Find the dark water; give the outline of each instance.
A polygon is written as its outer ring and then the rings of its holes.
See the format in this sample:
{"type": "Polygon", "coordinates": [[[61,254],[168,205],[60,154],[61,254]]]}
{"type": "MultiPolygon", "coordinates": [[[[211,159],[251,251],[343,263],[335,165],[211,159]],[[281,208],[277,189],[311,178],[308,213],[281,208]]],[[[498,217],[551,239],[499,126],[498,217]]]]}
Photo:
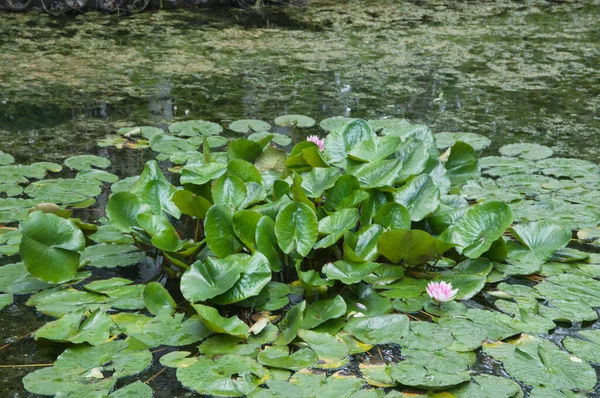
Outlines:
{"type": "MultiPolygon", "coordinates": [[[[0,150],[13,154],[19,162],[60,161],[72,154],[94,153],[109,157],[113,162],[112,172],[124,176],[137,173],[143,161],[138,153],[96,147],[97,140],[121,127],[139,124],[165,126],[177,120],[204,119],[224,124],[240,118],[257,118],[269,121],[282,114],[297,113],[320,119],[339,115],[365,118],[402,117],[431,126],[434,132],[451,131],[477,132],[493,139],[493,149],[511,142],[536,142],[552,147],[558,154],[596,161],[600,145],[600,4],[598,0],[563,3],[530,0],[520,2],[388,1],[314,1],[307,7],[264,8],[260,10],[193,10],[145,13],[134,17],[120,17],[91,13],[54,19],[44,14],[0,14],[0,150]]],[[[1,314],[0,345],[12,342],[36,329],[48,319],[24,308],[22,299],[1,314]]],[[[25,338],[0,351],[0,364],[52,362],[62,347],[38,345],[25,338]]],[[[4,369],[0,369],[0,397],[27,397],[19,381],[31,368],[4,369]]],[[[157,397],[186,396],[169,369],[151,382],[157,397]]],[[[487,358],[480,358],[478,366],[492,373],[497,365],[487,358]]],[[[142,381],[159,371],[158,365],[144,373],[142,381]]]]}

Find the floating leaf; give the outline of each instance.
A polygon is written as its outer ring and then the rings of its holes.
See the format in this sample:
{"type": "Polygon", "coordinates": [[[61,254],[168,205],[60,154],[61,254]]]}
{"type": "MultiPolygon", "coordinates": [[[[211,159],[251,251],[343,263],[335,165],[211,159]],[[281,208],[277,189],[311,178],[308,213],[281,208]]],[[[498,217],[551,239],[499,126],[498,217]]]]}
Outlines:
{"type": "Polygon", "coordinates": [[[88,316],[86,320],[81,323],[84,310],[80,310],[71,313],[67,313],[57,320],[47,323],[35,332],[35,339],[44,338],[50,340],[62,342],[82,343],[86,342],[92,345],[98,345],[103,343],[109,339],[110,335],[110,330],[114,325],[110,317],[104,312],[98,309],[88,316]]]}
{"type": "Polygon", "coordinates": [[[110,166],[111,162],[106,158],[94,155],[81,155],[77,156],[74,156],[67,159],[64,162],[66,166],[72,169],[79,170],[91,170],[92,166],[104,169],[110,166]]]}
{"type": "Polygon", "coordinates": [[[258,361],[265,366],[294,370],[298,370],[312,366],[316,363],[318,358],[316,353],[311,348],[304,348],[294,352],[294,353],[290,355],[288,346],[268,346],[258,354],[258,361]]]}
{"type": "Polygon", "coordinates": [[[113,194],[109,199],[106,209],[106,213],[112,224],[123,232],[130,232],[132,227],[138,226],[137,216],[150,210],[149,206],[142,202],[142,200],[135,195],[129,192],[119,192],[113,194]]]}
{"type": "Polygon", "coordinates": [[[440,235],[439,239],[453,244],[458,245],[464,255],[470,258],[476,258],[491,248],[492,245],[512,223],[513,217],[512,212],[509,206],[503,202],[492,201],[479,204],[472,207],[454,224],[447,229],[440,235]]]}
{"type": "Polygon", "coordinates": [[[421,175],[416,177],[409,179],[406,184],[399,188],[395,196],[394,200],[405,207],[409,211],[412,221],[420,221],[432,212],[438,208],[440,192],[438,187],[431,177],[427,175],[421,175]]]}
{"type": "Polygon", "coordinates": [[[188,351],[173,351],[163,355],[160,359],[160,364],[166,367],[176,368],[183,367],[187,367],[192,365],[197,362],[198,358],[194,357],[188,357],[191,353],[188,351]]]}
{"type": "Polygon", "coordinates": [[[455,396],[463,398],[511,398],[522,392],[520,386],[515,382],[507,378],[484,374],[473,376],[471,382],[452,389],[451,391],[455,396]]]}
{"type": "Polygon", "coordinates": [[[477,179],[480,175],[480,168],[477,154],[473,148],[467,144],[462,142],[457,142],[451,147],[449,157],[445,164],[445,168],[447,169],[447,176],[450,180],[453,187],[459,187],[470,180],[477,179]]]}
{"type": "Polygon", "coordinates": [[[526,143],[520,143],[518,144],[512,144],[506,145],[500,148],[499,151],[502,155],[512,157],[519,157],[528,160],[538,160],[550,157],[554,153],[552,149],[543,145],[526,143]]]}
{"type": "Polygon", "coordinates": [[[82,233],[73,222],[64,219],[53,214],[35,211],[20,223],[19,227],[22,237],[20,248],[21,257],[29,272],[36,277],[46,282],[55,283],[65,282],[75,277],[79,264],[80,256],[78,252],[85,248],[85,239],[82,233]]]}
{"type": "Polygon", "coordinates": [[[34,394],[51,395],[67,394],[78,389],[90,391],[99,385],[105,394],[109,393],[119,378],[134,375],[146,369],[152,361],[152,354],[146,350],[136,350],[129,348],[127,343],[123,340],[118,340],[95,346],[81,345],[67,349],[60,355],[52,367],[41,369],[29,374],[22,380],[26,390],[34,394]],[[109,372],[113,375],[107,380],[88,376],[93,372],[109,372]]]}
{"type": "Polygon", "coordinates": [[[523,262],[538,264],[543,264],[551,258],[554,252],[567,246],[571,238],[571,231],[568,229],[554,223],[546,221],[538,221],[516,225],[509,229],[515,238],[529,250],[521,250],[509,252],[509,256],[523,262]]]}
{"type": "Polygon", "coordinates": [[[577,338],[572,336],[568,336],[563,339],[562,343],[565,349],[566,349],[578,357],[596,364],[600,364],[600,330],[594,329],[596,330],[582,330],[577,332],[577,338]]]}
{"type": "Polygon", "coordinates": [[[346,304],[344,300],[341,296],[337,296],[331,300],[322,300],[316,301],[308,306],[302,322],[302,328],[307,329],[311,329],[330,319],[337,318],[345,314],[346,310],[346,304]]]}
{"type": "Polygon", "coordinates": [[[297,335],[298,331],[303,323],[303,314],[306,307],[306,301],[302,301],[294,306],[285,314],[284,318],[280,321],[278,325],[281,332],[276,342],[277,345],[283,345],[285,346],[292,342],[297,335]]]}
{"type": "Polygon", "coordinates": [[[317,367],[325,369],[339,368],[346,365],[349,361],[348,357],[349,353],[347,346],[340,340],[328,333],[308,330],[300,330],[298,333],[298,337],[305,341],[309,346],[317,355],[319,359],[319,363],[317,367]]]}
{"type": "Polygon", "coordinates": [[[371,127],[366,121],[358,119],[350,121],[341,128],[339,129],[335,129],[326,137],[324,146],[325,146],[324,152],[328,158],[332,163],[345,164],[346,155],[356,146],[362,142],[368,140],[373,140],[376,136],[371,127]]]}
{"type": "Polygon", "coordinates": [[[275,223],[275,232],[279,246],[284,253],[288,254],[294,251],[298,252],[301,256],[307,256],[317,240],[318,234],[318,224],[316,216],[309,206],[303,203],[295,202],[291,202],[284,207],[277,216],[275,223]]]}
{"type": "Polygon", "coordinates": [[[186,121],[178,122],[171,124],[168,128],[168,130],[175,135],[182,137],[194,137],[199,135],[206,136],[218,135],[224,130],[218,124],[202,120],[190,120],[186,121]]]}
{"type": "Polygon", "coordinates": [[[194,304],[193,307],[198,313],[202,321],[207,328],[213,332],[227,334],[238,337],[247,337],[249,332],[249,327],[236,316],[228,318],[221,317],[215,308],[199,304],[194,304]]]}
{"type": "Polygon", "coordinates": [[[396,264],[403,260],[407,265],[412,266],[423,264],[436,258],[450,247],[434,238],[425,231],[418,230],[396,229],[382,233],[377,244],[377,251],[396,264]]]}
{"type": "Polygon", "coordinates": [[[146,285],[143,293],[143,297],[145,305],[149,312],[155,315],[166,314],[172,315],[175,311],[177,304],[169,293],[164,287],[163,285],[157,282],[151,282],[146,285]]]}
{"type": "Polygon", "coordinates": [[[145,253],[141,251],[136,247],[128,244],[101,243],[101,244],[89,246],[82,252],[80,260],[81,264],[97,268],[107,268],[127,266],[136,264],[145,258],[145,253]]]}
{"type": "Polygon", "coordinates": [[[102,191],[97,181],[92,180],[74,179],[62,179],[53,179],[37,181],[26,187],[24,191],[26,194],[40,202],[59,203],[69,204],[81,202],[90,198],[98,196],[102,191]]]}
{"type": "Polygon", "coordinates": [[[188,367],[181,367],[177,369],[177,379],[185,386],[201,394],[234,397],[248,395],[267,379],[269,373],[256,361],[247,357],[232,355],[225,355],[215,360],[205,357],[200,357],[196,363],[188,367]]]}
{"type": "Polygon", "coordinates": [[[235,121],[229,125],[229,129],[239,133],[248,133],[251,131],[260,132],[265,131],[269,131],[271,128],[270,124],[266,122],[259,120],[249,119],[247,120],[239,120],[235,121]]]}
{"type": "Polygon", "coordinates": [[[141,347],[156,347],[161,345],[174,346],[185,346],[199,341],[210,335],[211,331],[207,329],[197,316],[193,316],[184,321],[184,314],[175,314],[173,317],[165,313],[155,317],[150,317],[140,314],[122,312],[111,316],[113,320],[121,330],[131,338],[135,340],[135,344],[141,347]]]}
{"type": "Polygon", "coordinates": [[[437,390],[457,385],[471,379],[466,367],[472,364],[474,357],[473,353],[456,353],[449,351],[439,351],[432,353],[428,351],[406,350],[402,353],[407,359],[394,365],[390,370],[390,374],[394,380],[404,385],[420,388],[437,390]]]}
{"type": "Polygon", "coordinates": [[[285,115],[277,117],[274,121],[276,125],[284,127],[295,127],[308,128],[312,127],[316,124],[315,120],[309,117],[301,115],[285,115]]]}
{"type": "Polygon", "coordinates": [[[458,142],[463,142],[469,145],[474,149],[478,151],[482,150],[491,145],[491,140],[488,138],[482,135],[474,133],[452,132],[442,132],[434,135],[435,137],[436,145],[438,149],[443,149],[448,148],[452,146],[458,142]]]}
{"type": "Polygon", "coordinates": [[[232,287],[222,294],[212,299],[215,303],[224,305],[234,303],[258,295],[261,291],[271,280],[272,274],[267,258],[260,252],[256,252],[251,257],[247,255],[233,255],[241,257],[236,261],[240,264],[241,274],[232,287]]]}
{"type": "Polygon", "coordinates": [[[14,298],[12,294],[0,294],[0,311],[13,303],[13,298],[14,298]]]}
{"type": "Polygon", "coordinates": [[[340,260],[333,263],[328,263],[323,266],[323,272],[327,277],[328,279],[339,280],[346,284],[351,284],[360,282],[361,280],[369,275],[374,271],[379,268],[380,264],[379,263],[371,262],[353,263],[340,260]]]}
{"type": "Polygon", "coordinates": [[[400,344],[407,335],[409,331],[409,320],[405,315],[397,314],[384,315],[368,317],[356,317],[350,319],[344,329],[346,331],[353,334],[358,339],[369,344],[384,344],[393,343],[400,344]]]}
{"type": "Polygon", "coordinates": [[[232,222],[233,212],[231,208],[225,205],[213,205],[208,211],[204,223],[207,245],[218,257],[223,258],[235,253],[239,249],[240,245],[235,235],[232,222]]]}
{"type": "Polygon", "coordinates": [[[586,362],[562,350],[550,341],[537,337],[523,334],[519,339],[507,343],[499,342],[484,343],[483,348],[485,353],[502,362],[504,368],[511,377],[527,385],[534,386],[542,386],[562,390],[583,390],[592,391],[597,381],[594,369],[586,362]]]}

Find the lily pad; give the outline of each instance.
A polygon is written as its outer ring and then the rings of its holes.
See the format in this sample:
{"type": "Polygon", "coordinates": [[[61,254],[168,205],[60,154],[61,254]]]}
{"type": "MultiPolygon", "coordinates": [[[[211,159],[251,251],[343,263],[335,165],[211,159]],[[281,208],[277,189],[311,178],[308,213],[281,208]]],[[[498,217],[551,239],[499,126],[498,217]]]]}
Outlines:
{"type": "Polygon", "coordinates": [[[97,268],[107,268],[128,266],[136,264],[145,258],[146,254],[134,246],[126,244],[102,243],[97,245],[88,246],[83,252],[80,259],[81,264],[97,268]]]}
{"type": "Polygon", "coordinates": [[[258,354],[258,361],[265,366],[294,370],[299,370],[313,366],[317,361],[317,355],[311,348],[303,348],[290,354],[288,346],[268,346],[258,354]]]}
{"type": "Polygon", "coordinates": [[[353,334],[357,339],[369,344],[385,344],[392,343],[401,344],[404,339],[409,333],[409,320],[405,315],[397,314],[384,315],[369,317],[356,317],[350,319],[344,329],[346,331],[353,334]]]}
{"type": "Polygon", "coordinates": [[[239,133],[248,133],[252,131],[256,132],[269,131],[271,128],[270,124],[260,120],[248,119],[246,120],[239,120],[235,121],[229,125],[229,129],[239,133]]]}
{"type": "Polygon", "coordinates": [[[274,122],[276,125],[284,127],[295,127],[308,128],[312,127],[316,124],[315,120],[309,117],[301,115],[283,115],[285,116],[280,116],[275,119],[274,122]]]}
{"type": "Polygon", "coordinates": [[[504,368],[511,377],[527,385],[548,387],[558,390],[570,390],[591,391],[595,386],[597,379],[594,369],[586,362],[562,350],[552,342],[545,339],[524,334],[518,339],[508,343],[498,342],[484,343],[483,348],[485,353],[502,362],[504,368]]]}
{"type": "Polygon", "coordinates": [[[79,170],[88,170],[92,169],[92,166],[104,169],[110,166],[111,164],[110,160],[106,158],[94,155],[81,155],[77,156],[74,156],[67,159],[64,162],[66,166],[72,169],[79,170]]]}
{"type": "Polygon", "coordinates": [[[200,135],[207,136],[219,135],[223,130],[221,126],[215,123],[210,122],[202,120],[189,120],[187,121],[177,122],[170,125],[168,128],[171,133],[180,137],[195,137],[200,135]]]}
{"type": "Polygon", "coordinates": [[[500,148],[499,151],[502,155],[512,157],[518,157],[522,158],[526,160],[538,160],[547,158],[553,155],[553,150],[549,147],[537,144],[523,143],[513,144],[506,145],[500,148]]]}
{"type": "Polygon", "coordinates": [[[231,355],[226,355],[214,360],[207,357],[200,357],[196,363],[188,367],[181,367],[177,369],[177,379],[185,386],[201,394],[234,397],[243,396],[251,393],[268,378],[269,373],[256,361],[247,357],[231,355]]]}
{"type": "Polygon", "coordinates": [[[202,321],[207,328],[213,332],[226,334],[238,337],[247,337],[249,332],[249,327],[236,316],[235,315],[229,318],[222,317],[215,308],[209,306],[198,304],[192,305],[198,313],[202,321]]]}
{"type": "Polygon", "coordinates": [[[345,314],[347,306],[344,300],[341,296],[337,296],[331,300],[322,300],[316,301],[308,306],[302,322],[302,328],[307,329],[311,329],[330,319],[337,318],[345,314]]]}
{"type": "Polygon", "coordinates": [[[448,148],[452,146],[457,142],[463,142],[469,145],[477,151],[483,150],[492,144],[490,139],[482,135],[474,133],[462,132],[442,132],[440,133],[434,134],[437,148],[442,149],[448,148]]]}
{"type": "Polygon", "coordinates": [[[20,248],[21,257],[29,272],[36,277],[46,282],[53,283],[65,282],[74,278],[78,269],[80,258],[79,252],[85,247],[85,239],[82,232],[74,223],[53,214],[34,211],[19,226],[22,236],[20,248]]]}

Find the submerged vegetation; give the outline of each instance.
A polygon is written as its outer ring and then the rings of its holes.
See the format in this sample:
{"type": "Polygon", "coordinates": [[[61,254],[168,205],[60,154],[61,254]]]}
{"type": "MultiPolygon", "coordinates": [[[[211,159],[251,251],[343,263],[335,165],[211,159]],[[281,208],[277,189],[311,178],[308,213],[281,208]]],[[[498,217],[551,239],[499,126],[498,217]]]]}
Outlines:
{"type": "Polygon", "coordinates": [[[336,117],[317,122],[308,116],[288,115],[275,118],[279,133],[263,120],[238,120],[226,125],[232,138],[225,138],[222,125],[202,120],[175,122],[165,130],[147,126],[123,128],[98,143],[130,152],[151,150],[157,157],[146,162],[142,174],[124,178],[105,171],[111,161],[95,155],[70,156],[63,165],[44,161],[20,166],[10,154],[0,153],[0,223],[0,254],[20,257],[22,261],[0,266],[0,299],[5,308],[19,295],[28,294],[27,304],[50,318],[33,335],[38,342],[64,343],[64,349],[53,364],[25,375],[22,383],[30,393],[67,397],[151,397],[151,378],[144,382],[135,377],[153,364],[172,373],[183,386],[205,395],[264,397],[398,397],[413,393],[445,397],[581,397],[595,389],[600,337],[593,328],[562,339],[548,339],[548,333],[564,323],[586,325],[597,320],[600,294],[600,247],[599,166],[591,162],[558,157],[546,146],[524,143],[501,146],[499,156],[478,156],[491,140],[474,133],[434,133],[427,127],[399,119],[364,120],[336,117]],[[111,271],[119,267],[144,269],[150,276],[141,284],[111,271]],[[484,360],[496,365],[494,375],[477,364],[484,360]]]}

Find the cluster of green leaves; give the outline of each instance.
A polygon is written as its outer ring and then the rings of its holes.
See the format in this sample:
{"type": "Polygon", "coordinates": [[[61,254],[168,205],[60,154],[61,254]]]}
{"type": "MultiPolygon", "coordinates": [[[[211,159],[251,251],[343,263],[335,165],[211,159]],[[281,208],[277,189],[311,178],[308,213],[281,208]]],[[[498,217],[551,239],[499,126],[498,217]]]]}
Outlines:
{"type": "MultiPolygon", "coordinates": [[[[399,389],[442,390],[458,396],[522,397],[520,386],[511,379],[468,372],[484,341],[502,341],[521,333],[544,334],[556,327],[554,321],[588,321],[597,319],[600,257],[570,248],[572,213],[553,218],[519,217],[521,223],[513,224],[524,202],[555,201],[578,177],[591,181],[599,168],[551,157],[551,149],[529,144],[506,145],[499,150],[505,157],[478,158],[477,151],[490,144],[485,137],[467,133],[440,133],[435,137],[427,127],[393,119],[370,121],[330,117],[319,124],[327,133],[323,151],[314,142],[300,141],[289,152],[279,148],[292,142],[285,134],[269,132],[271,125],[258,119],[232,122],[228,129],[248,137],[227,139],[218,124],[199,120],[174,123],[167,132],[151,126],[123,129],[100,145],[154,149],[158,160],[175,164],[168,171],[156,160],[147,162],[141,175],[120,180],[104,170],[111,162],[93,155],[67,158],[64,165],[79,172],[74,179],[43,179],[47,170],[59,171],[62,166],[42,163],[16,167],[8,155],[0,157],[17,187],[29,178],[41,178],[24,189],[29,198],[3,199],[32,202],[13,204],[4,221],[20,221],[18,228],[0,228],[0,254],[20,254],[21,262],[0,266],[0,306],[10,305],[14,294],[34,294],[26,303],[43,313],[58,318],[36,331],[35,338],[74,344],[49,368],[29,374],[24,381],[29,392],[72,397],[91,387],[98,396],[124,396],[129,388],[141,397],[153,394],[136,383],[111,393],[119,378],[141,372],[150,362],[148,349],[162,345],[187,348],[160,357],[162,366],[176,368],[180,383],[200,393],[221,396],[400,396],[399,389]],[[533,288],[502,283],[487,291],[500,311],[483,310],[456,302],[434,305],[424,290],[429,281],[446,280],[459,290],[457,300],[469,300],[491,284],[517,275],[549,276],[533,288]],[[159,274],[175,280],[178,289],[169,291],[160,283],[137,284],[123,277],[84,282],[97,268],[131,266],[149,257],[162,266],[159,274]],[[361,364],[361,378],[337,373],[327,377],[323,370],[344,368],[353,357],[387,343],[401,348],[402,362],[361,364]],[[96,224],[84,223],[65,210],[98,195],[105,184],[112,184],[105,217],[96,224]],[[380,387],[396,388],[386,395],[380,387]],[[178,306],[172,296],[185,298],[178,306]]],[[[564,346],[583,359],[570,355],[549,341],[524,334],[519,340],[486,344],[482,351],[500,361],[513,379],[533,387],[532,396],[566,396],[593,389],[596,378],[585,354],[587,341],[573,338],[564,346]]],[[[316,121],[304,116],[287,114],[274,122],[285,129],[312,128],[316,121]]],[[[580,239],[595,242],[600,236],[593,215],[584,219],[580,239]]],[[[594,346],[596,336],[581,335],[594,346]]]]}

